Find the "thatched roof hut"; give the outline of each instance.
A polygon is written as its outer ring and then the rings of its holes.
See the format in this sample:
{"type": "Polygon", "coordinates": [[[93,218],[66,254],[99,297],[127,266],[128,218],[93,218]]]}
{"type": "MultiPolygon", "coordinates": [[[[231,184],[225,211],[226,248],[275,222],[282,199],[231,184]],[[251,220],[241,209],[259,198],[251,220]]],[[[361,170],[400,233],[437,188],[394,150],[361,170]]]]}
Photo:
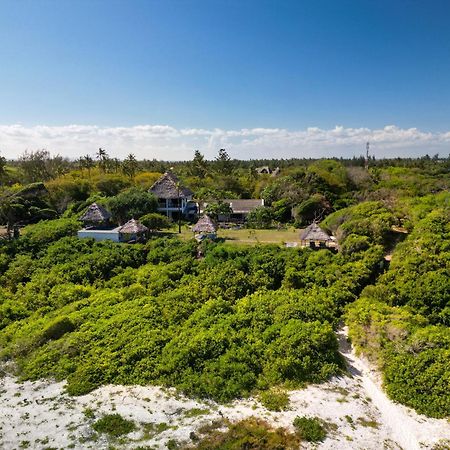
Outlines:
{"type": "Polygon", "coordinates": [[[332,240],[332,238],[314,222],[306,228],[300,235],[300,240],[306,244],[313,242],[324,243],[332,240]]]}
{"type": "Polygon", "coordinates": [[[132,219],[119,228],[118,232],[122,234],[137,235],[142,234],[147,232],[148,228],[135,219],[132,219]]]}
{"type": "Polygon", "coordinates": [[[166,172],[152,185],[149,191],[154,194],[157,198],[162,199],[191,198],[193,194],[191,190],[185,187],[181,186],[178,178],[171,172],[166,172]]]}
{"type": "Polygon", "coordinates": [[[86,211],[80,218],[81,221],[85,223],[98,224],[107,223],[111,218],[111,213],[104,208],[96,203],[92,203],[86,211]]]}
{"type": "Polygon", "coordinates": [[[215,234],[217,230],[217,226],[211,217],[207,215],[203,215],[197,222],[194,226],[193,225],[192,231],[196,233],[215,234]]]}

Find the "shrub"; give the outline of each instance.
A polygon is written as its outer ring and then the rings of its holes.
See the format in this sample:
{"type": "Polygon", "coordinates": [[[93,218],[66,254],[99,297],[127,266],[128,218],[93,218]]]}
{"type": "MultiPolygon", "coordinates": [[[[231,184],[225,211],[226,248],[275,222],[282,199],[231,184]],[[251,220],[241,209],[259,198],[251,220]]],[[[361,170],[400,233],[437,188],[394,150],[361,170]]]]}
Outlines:
{"type": "Polygon", "coordinates": [[[118,414],[112,414],[104,416],[93,424],[92,426],[94,430],[100,433],[104,433],[116,437],[132,432],[136,427],[134,422],[125,419],[118,414]]]}
{"type": "Polygon", "coordinates": [[[297,416],[294,420],[293,424],[300,434],[301,438],[309,442],[315,442],[322,441],[326,436],[326,431],[322,424],[321,420],[317,418],[311,418],[303,416],[301,417],[297,416]]]}
{"type": "Polygon", "coordinates": [[[152,194],[145,190],[140,188],[130,188],[109,199],[108,206],[112,214],[114,220],[123,223],[134,217],[137,218],[149,213],[155,212],[157,208],[157,200],[152,194]]]}
{"type": "Polygon", "coordinates": [[[283,428],[273,428],[267,423],[259,419],[252,417],[236,423],[230,424],[229,429],[225,432],[214,430],[197,443],[196,450],[240,450],[244,449],[249,450],[297,450],[300,446],[300,441],[299,437],[283,428]]]}
{"type": "Polygon", "coordinates": [[[350,234],[345,240],[341,248],[342,253],[346,255],[350,255],[354,253],[367,250],[370,246],[370,239],[366,236],[361,236],[354,234],[350,234]]]}
{"type": "Polygon", "coordinates": [[[51,243],[65,236],[69,236],[74,235],[76,231],[80,228],[80,224],[75,218],[62,218],[54,220],[45,220],[33,225],[28,225],[22,230],[23,236],[19,241],[20,246],[30,250],[37,251],[51,243]]]}
{"type": "Polygon", "coordinates": [[[146,226],[150,230],[159,230],[164,228],[168,228],[172,225],[170,219],[165,216],[161,214],[155,213],[151,213],[144,215],[139,219],[142,224],[146,226]]]}
{"type": "Polygon", "coordinates": [[[72,322],[68,317],[59,318],[51,324],[43,331],[42,336],[42,340],[45,342],[52,339],[53,340],[59,339],[61,337],[66,333],[73,331],[75,329],[75,325],[72,322]]]}
{"type": "Polygon", "coordinates": [[[289,403],[289,397],[286,391],[278,389],[273,388],[266,391],[261,392],[259,395],[259,399],[263,406],[272,411],[280,411],[288,409],[289,403]]]}
{"type": "Polygon", "coordinates": [[[126,178],[122,176],[118,175],[110,175],[104,174],[100,180],[96,182],[96,187],[99,192],[103,195],[109,197],[116,195],[121,191],[130,185],[130,181],[126,178]]]}
{"type": "MultiPolygon", "coordinates": [[[[340,372],[342,365],[333,328],[339,316],[339,306],[355,298],[348,289],[355,289],[372,272],[365,258],[372,248],[360,255],[359,260],[347,263],[343,257],[324,250],[316,252],[267,246],[259,248],[237,248],[215,243],[208,244],[203,260],[196,259],[197,242],[155,238],[146,244],[129,246],[108,242],[63,238],[40,251],[32,260],[19,253],[8,266],[19,271],[16,280],[22,280],[16,293],[5,287],[0,290],[1,351],[18,358],[23,378],[55,377],[59,380],[67,379],[67,391],[73,395],[81,395],[107,383],[136,384],[156,383],[176,387],[187,394],[224,402],[275,386],[299,386],[307,382],[320,382],[340,372]],[[288,267],[301,274],[300,289],[280,289],[288,267]]],[[[282,401],[275,390],[266,397],[277,409],[282,401]]]]}
{"type": "Polygon", "coordinates": [[[272,209],[262,206],[256,208],[249,213],[247,219],[247,226],[250,228],[261,229],[265,229],[270,228],[272,224],[273,216],[272,209]]]}

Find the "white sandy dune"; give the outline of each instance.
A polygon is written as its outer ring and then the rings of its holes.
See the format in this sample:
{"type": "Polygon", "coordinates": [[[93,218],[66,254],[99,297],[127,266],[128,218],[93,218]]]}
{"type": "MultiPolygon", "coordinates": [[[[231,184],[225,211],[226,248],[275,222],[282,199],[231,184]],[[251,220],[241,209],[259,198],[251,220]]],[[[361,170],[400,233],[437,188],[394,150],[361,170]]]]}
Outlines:
{"type": "Polygon", "coordinates": [[[25,448],[36,449],[56,448],[93,449],[106,449],[110,447],[128,449],[143,447],[166,449],[168,441],[173,440],[181,444],[188,444],[201,427],[224,418],[236,420],[252,416],[263,418],[276,425],[291,428],[295,416],[302,415],[322,417],[329,425],[329,434],[321,444],[303,444],[302,448],[333,449],[431,449],[439,443],[450,445],[450,426],[448,421],[427,418],[389,400],[380,388],[377,376],[362,359],[358,358],[351,349],[342,330],[338,333],[341,350],[347,361],[351,375],[337,378],[320,385],[312,385],[305,389],[290,392],[290,410],[281,412],[271,412],[262,407],[255,399],[239,400],[225,406],[210,402],[199,402],[180,396],[173,390],[167,390],[156,387],[126,386],[106,386],[80,397],[70,397],[64,391],[64,384],[45,381],[18,383],[15,378],[7,376],[0,378],[0,448],[5,450],[25,448]],[[91,426],[102,414],[118,413],[136,423],[137,430],[121,438],[109,438],[94,431],[91,426]]]}

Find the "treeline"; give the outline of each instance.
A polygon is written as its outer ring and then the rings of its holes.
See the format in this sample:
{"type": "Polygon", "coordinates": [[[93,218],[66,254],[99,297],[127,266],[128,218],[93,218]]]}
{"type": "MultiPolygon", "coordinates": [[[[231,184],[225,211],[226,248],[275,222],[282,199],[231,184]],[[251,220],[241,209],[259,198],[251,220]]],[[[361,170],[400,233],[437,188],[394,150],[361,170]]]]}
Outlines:
{"type": "MultiPolygon", "coordinates": [[[[312,161],[290,160],[294,165],[284,167],[276,176],[258,173],[246,165],[252,162],[240,161],[238,166],[223,149],[214,162],[206,161],[200,153],[196,152],[192,161],[174,164],[173,170],[181,177],[181,182],[193,190],[195,201],[208,200],[211,210],[220,210],[220,201],[229,198],[263,198],[266,206],[251,213],[248,226],[255,228],[268,228],[288,224],[304,226],[315,220],[321,220],[331,213],[364,201],[380,201],[391,209],[399,209],[406,198],[426,195],[450,188],[447,162],[430,158],[426,159],[426,168],[393,166],[364,168],[357,165],[348,166],[337,160],[320,160],[312,161]]],[[[117,161],[110,158],[104,149],[100,149],[96,158],[84,157],[77,168],[61,175],[58,171],[51,175],[51,167],[60,167],[59,163],[46,164],[50,157],[46,152],[28,154],[14,169],[17,176],[23,173],[22,182],[0,188],[0,223],[11,229],[14,224],[21,226],[41,220],[76,214],[88,204],[95,201],[108,207],[116,196],[136,196],[137,191],[144,193],[156,181],[163,171],[172,167],[160,161],[154,166],[145,162],[137,162],[132,154],[124,161],[117,161]]]]}
{"type": "MultiPolygon", "coordinates": [[[[162,173],[169,169],[174,168],[184,175],[201,176],[208,172],[219,172],[223,169],[246,170],[254,170],[259,167],[277,168],[289,170],[298,167],[306,167],[320,160],[316,158],[262,159],[243,160],[233,159],[225,149],[220,149],[216,157],[212,160],[206,160],[199,150],[193,151],[193,159],[189,161],[161,161],[154,159],[148,159],[138,160],[134,154],[129,154],[124,158],[110,157],[106,149],[100,148],[94,153],[85,155],[74,160],[58,155],[52,155],[46,149],[31,151],[26,151],[15,160],[8,160],[0,155],[0,183],[8,185],[19,183],[23,184],[51,180],[75,170],[90,170],[98,166],[106,173],[121,173],[127,176],[132,176],[139,172],[148,171],[162,173]]],[[[427,155],[415,158],[387,158],[377,159],[370,155],[367,162],[363,155],[350,158],[330,158],[346,167],[365,167],[367,163],[372,167],[384,168],[389,167],[399,167],[425,169],[433,167],[437,170],[448,170],[450,166],[450,156],[443,157],[436,154],[431,157],[427,155]]]]}

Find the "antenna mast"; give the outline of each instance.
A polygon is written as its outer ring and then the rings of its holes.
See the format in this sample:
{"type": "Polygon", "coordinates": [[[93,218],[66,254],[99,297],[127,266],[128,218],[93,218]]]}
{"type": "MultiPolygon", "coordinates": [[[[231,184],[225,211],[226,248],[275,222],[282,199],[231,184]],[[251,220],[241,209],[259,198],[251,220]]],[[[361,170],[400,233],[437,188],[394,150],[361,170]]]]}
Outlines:
{"type": "Polygon", "coordinates": [[[370,142],[367,142],[366,145],[366,152],[365,165],[365,169],[368,170],[369,166],[369,154],[370,142]]]}

